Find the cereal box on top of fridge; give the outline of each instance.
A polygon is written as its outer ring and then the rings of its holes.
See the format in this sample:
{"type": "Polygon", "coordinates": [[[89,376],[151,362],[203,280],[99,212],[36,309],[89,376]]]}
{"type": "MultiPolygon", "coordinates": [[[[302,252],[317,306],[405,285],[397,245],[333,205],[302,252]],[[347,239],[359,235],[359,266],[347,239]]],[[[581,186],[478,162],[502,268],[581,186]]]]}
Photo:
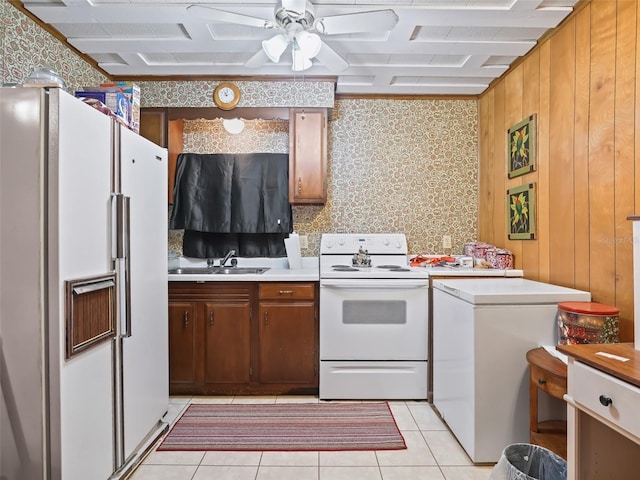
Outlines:
{"type": "Polygon", "coordinates": [[[101,84],[101,87],[108,88],[119,88],[127,97],[129,101],[129,116],[128,121],[130,129],[139,134],[140,122],[141,94],[140,86],[132,82],[119,81],[117,82],[101,84]]]}

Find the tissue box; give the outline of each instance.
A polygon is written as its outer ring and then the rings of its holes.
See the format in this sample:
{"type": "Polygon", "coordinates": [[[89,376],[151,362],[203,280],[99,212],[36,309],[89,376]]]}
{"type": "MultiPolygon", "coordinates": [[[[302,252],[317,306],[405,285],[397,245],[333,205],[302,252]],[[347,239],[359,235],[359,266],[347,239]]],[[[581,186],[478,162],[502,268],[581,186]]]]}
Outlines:
{"type": "Polygon", "coordinates": [[[117,91],[76,91],[74,96],[81,98],[83,97],[88,98],[94,98],[100,101],[108,107],[115,115],[119,117],[128,125],[128,119],[129,115],[128,108],[128,100],[124,93],[117,91]]]}

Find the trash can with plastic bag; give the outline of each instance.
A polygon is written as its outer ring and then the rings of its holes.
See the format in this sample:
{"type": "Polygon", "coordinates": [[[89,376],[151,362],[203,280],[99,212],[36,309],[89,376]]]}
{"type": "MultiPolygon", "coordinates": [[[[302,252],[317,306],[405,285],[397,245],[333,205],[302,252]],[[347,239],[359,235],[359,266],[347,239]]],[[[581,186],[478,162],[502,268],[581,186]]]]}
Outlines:
{"type": "Polygon", "coordinates": [[[521,443],[507,446],[503,451],[501,456],[491,473],[490,480],[567,480],[567,462],[561,457],[546,448],[530,444],[521,443]]]}

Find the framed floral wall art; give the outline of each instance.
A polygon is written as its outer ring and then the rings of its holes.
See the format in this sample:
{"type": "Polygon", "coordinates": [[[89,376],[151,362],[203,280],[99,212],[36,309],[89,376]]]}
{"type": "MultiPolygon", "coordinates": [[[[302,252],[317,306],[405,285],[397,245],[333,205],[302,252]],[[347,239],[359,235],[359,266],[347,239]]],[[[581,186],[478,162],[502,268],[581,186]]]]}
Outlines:
{"type": "Polygon", "coordinates": [[[508,139],[507,143],[508,149],[508,178],[513,178],[531,172],[535,170],[536,123],[536,115],[534,113],[508,129],[508,139]]]}
{"type": "Polygon", "coordinates": [[[511,240],[526,240],[535,238],[535,184],[532,183],[512,188],[507,190],[507,224],[508,238],[511,240]]]}

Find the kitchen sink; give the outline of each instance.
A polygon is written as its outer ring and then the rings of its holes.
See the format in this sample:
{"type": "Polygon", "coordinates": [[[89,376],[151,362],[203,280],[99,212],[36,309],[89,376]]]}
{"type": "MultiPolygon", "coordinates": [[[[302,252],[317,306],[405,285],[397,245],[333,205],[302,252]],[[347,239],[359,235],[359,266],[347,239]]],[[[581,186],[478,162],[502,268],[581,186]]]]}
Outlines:
{"type": "Polygon", "coordinates": [[[216,268],[214,273],[224,275],[247,274],[261,274],[270,269],[267,267],[226,267],[222,268],[216,268]]]}
{"type": "Polygon", "coordinates": [[[179,267],[177,268],[172,268],[168,270],[168,274],[177,274],[181,275],[188,274],[194,274],[198,275],[203,274],[238,275],[246,274],[244,275],[255,274],[261,274],[270,269],[267,267],[226,267],[222,268],[218,267],[179,267]]]}
{"type": "Polygon", "coordinates": [[[177,268],[170,268],[168,271],[169,274],[213,274],[218,269],[211,267],[179,267],[177,268]]]}

